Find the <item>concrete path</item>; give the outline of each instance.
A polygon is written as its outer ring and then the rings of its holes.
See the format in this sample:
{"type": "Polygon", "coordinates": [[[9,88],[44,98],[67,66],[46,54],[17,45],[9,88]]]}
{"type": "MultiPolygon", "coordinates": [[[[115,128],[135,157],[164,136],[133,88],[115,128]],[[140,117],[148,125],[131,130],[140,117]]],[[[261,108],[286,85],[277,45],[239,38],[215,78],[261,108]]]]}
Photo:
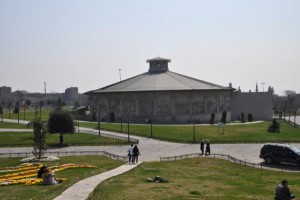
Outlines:
{"type": "Polygon", "coordinates": [[[138,164],[126,164],[119,167],[103,173],[87,178],[76,183],[63,192],[63,193],[54,199],[55,200],[85,200],[89,195],[95,188],[97,185],[106,180],[112,177],[119,175],[128,171],[138,166],[140,163],[138,164]]]}
{"type": "Polygon", "coordinates": [[[14,129],[0,128],[0,132],[33,132],[33,130],[31,129],[14,129]]]}
{"type": "MultiPolygon", "coordinates": [[[[296,116],[296,119],[294,119],[294,116],[290,116],[290,121],[294,122],[299,125],[300,125],[300,116],[296,116]]],[[[287,115],[285,118],[288,122],[289,118],[287,115]]]]}
{"type": "MultiPolygon", "coordinates": [[[[200,144],[185,144],[161,141],[153,139],[135,136],[130,136],[133,138],[139,139],[139,144],[138,144],[141,154],[139,158],[140,161],[159,161],[161,157],[178,156],[186,154],[199,153],[200,151],[200,144]]],[[[111,177],[118,175],[134,168],[137,165],[123,165],[123,166],[107,172],[88,178],[77,183],[69,188],[58,197],[55,199],[86,199],[87,197],[99,183],[111,177]]],[[[211,153],[222,154],[226,154],[242,160],[254,163],[260,163],[263,161],[259,157],[260,150],[263,144],[211,144],[211,153]]],[[[69,146],[71,147],[49,149],[48,152],[80,151],[104,151],[118,155],[125,156],[127,155],[128,146],[69,146]]],[[[32,152],[32,147],[21,147],[17,148],[0,148],[0,153],[28,152],[32,152]]],[[[98,135],[98,131],[93,129],[85,128],[81,128],[79,129],[89,131],[93,134],[98,135]]],[[[124,136],[124,134],[117,133],[101,130],[101,133],[106,133],[116,135],[124,136]]],[[[292,144],[294,145],[300,148],[300,144],[292,144]]]]}

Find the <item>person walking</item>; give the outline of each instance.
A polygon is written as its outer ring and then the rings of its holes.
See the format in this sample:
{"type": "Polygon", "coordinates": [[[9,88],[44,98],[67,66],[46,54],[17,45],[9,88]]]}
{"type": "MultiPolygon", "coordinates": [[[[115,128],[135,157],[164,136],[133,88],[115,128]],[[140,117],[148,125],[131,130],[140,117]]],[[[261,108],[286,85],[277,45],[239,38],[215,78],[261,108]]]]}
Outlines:
{"type": "Polygon", "coordinates": [[[136,144],[133,149],[133,159],[132,163],[138,163],[138,156],[141,155],[137,146],[136,144]]]}
{"type": "Polygon", "coordinates": [[[203,139],[201,139],[200,142],[200,147],[201,153],[203,156],[204,152],[204,146],[205,144],[203,139]]]}
{"type": "Polygon", "coordinates": [[[208,139],[206,142],[206,148],[205,155],[210,155],[210,143],[208,139]]]}
{"type": "Polygon", "coordinates": [[[133,162],[133,144],[131,144],[130,148],[128,150],[129,163],[133,162]]]}

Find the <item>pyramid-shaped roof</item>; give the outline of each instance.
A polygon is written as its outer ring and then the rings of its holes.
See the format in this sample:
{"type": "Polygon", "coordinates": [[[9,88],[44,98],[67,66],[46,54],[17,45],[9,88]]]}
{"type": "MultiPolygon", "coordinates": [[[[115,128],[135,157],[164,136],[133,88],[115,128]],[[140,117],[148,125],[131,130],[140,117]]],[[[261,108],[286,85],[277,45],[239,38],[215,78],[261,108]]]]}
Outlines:
{"type": "MultiPolygon", "coordinates": [[[[184,75],[169,71],[167,66],[164,66],[166,70],[156,71],[148,70],[150,71],[133,77],[99,89],[87,92],[87,94],[107,93],[128,92],[156,91],[178,91],[201,90],[235,90],[230,87],[225,87],[193,78],[184,75]]],[[[150,67],[153,67],[152,60],[155,64],[159,61],[164,62],[170,62],[170,60],[161,58],[157,59],[151,59],[146,61],[150,63],[150,67]]],[[[160,65],[154,67],[160,67],[160,65]]]]}

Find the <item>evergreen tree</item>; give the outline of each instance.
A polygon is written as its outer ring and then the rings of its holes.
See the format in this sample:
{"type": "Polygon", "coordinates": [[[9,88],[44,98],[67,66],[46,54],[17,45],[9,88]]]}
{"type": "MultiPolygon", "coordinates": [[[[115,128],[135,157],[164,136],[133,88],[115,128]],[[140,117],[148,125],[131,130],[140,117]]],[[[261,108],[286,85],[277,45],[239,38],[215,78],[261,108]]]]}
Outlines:
{"type": "Polygon", "coordinates": [[[49,133],[74,133],[75,131],[73,118],[71,116],[68,112],[54,112],[50,114],[48,122],[48,127],[49,133]]]}

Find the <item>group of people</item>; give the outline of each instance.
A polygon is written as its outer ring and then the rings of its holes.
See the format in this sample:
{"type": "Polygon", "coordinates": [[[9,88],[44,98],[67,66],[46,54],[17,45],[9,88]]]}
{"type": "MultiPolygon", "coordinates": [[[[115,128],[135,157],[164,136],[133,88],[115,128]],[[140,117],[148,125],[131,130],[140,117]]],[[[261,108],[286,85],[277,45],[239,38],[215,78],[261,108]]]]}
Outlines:
{"type": "Polygon", "coordinates": [[[54,185],[61,182],[60,180],[55,180],[54,175],[54,174],[51,170],[51,169],[46,166],[42,166],[38,171],[37,176],[38,174],[38,178],[42,178],[43,180],[42,184],[47,185],[54,185]]]}
{"type": "Polygon", "coordinates": [[[130,147],[128,150],[129,163],[138,163],[138,156],[141,155],[139,150],[137,146],[138,145],[134,145],[134,148],[132,143],[130,147]]]}
{"type": "Polygon", "coordinates": [[[202,156],[204,153],[204,147],[206,143],[205,154],[206,155],[210,155],[210,144],[209,140],[204,141],[204,139],[201,139],[200,142],[200,148],[202,156]]]}

